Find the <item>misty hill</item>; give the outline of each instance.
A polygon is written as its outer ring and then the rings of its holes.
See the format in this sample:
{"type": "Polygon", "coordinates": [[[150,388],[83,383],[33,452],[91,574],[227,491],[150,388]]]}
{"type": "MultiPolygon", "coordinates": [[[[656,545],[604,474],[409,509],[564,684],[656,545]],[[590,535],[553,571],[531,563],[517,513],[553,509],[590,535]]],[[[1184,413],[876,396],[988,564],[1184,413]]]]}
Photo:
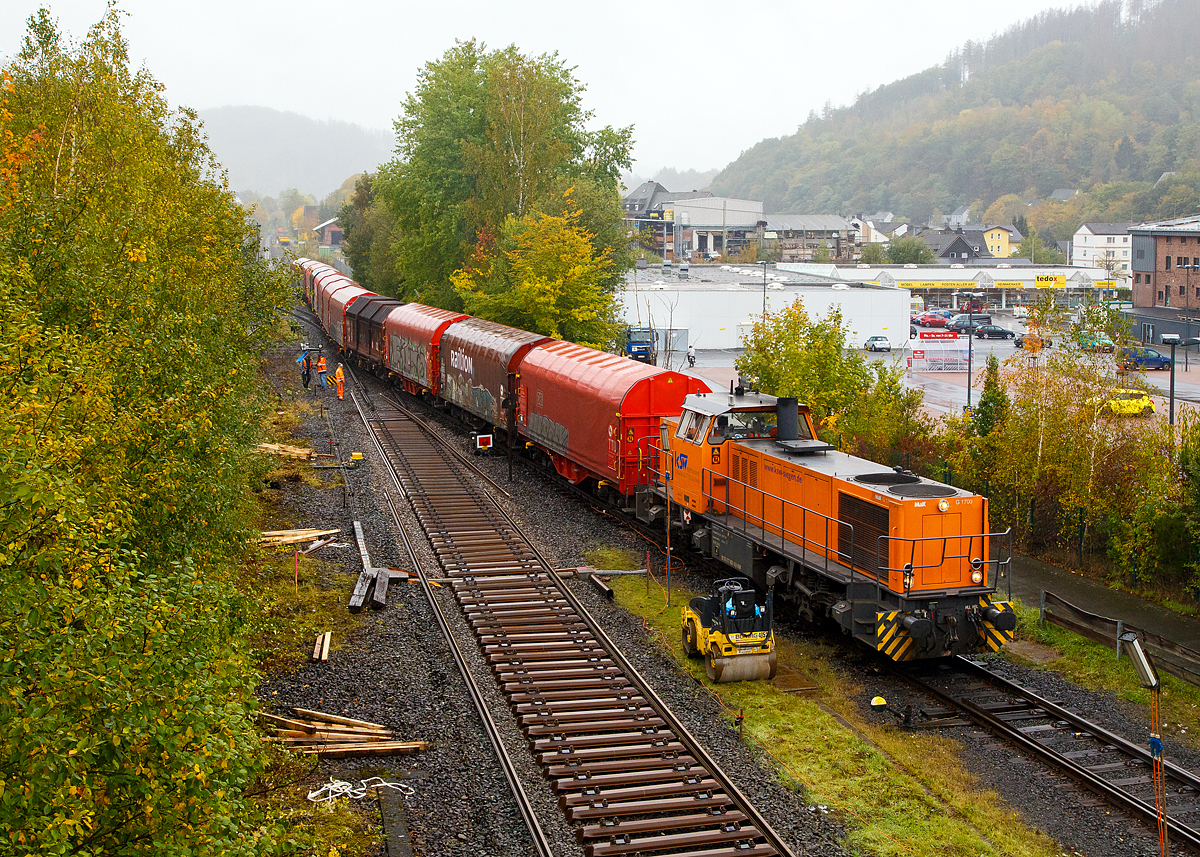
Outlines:
{"type": "Polygon", "coordinates": [[[296,188],[319,199],[336,189],[352,174],[375,170],[378,165],[390,159],[394,143],[390,134],[339,121],[319,121],[294,113],[253,106],[226,106],[198,111],[209,138],[209,144],[218,159],[228,169],[230,188],[235,191],[252,190],[272,196],[287,188],[296,188]]]}
{"type": "MultiPolygon", "coordinates": [[[[1192,0],[1106,0],[1091,7],[1045,12],[985,42],[967,43],[942,64],[860,96],[852,106],[812,114],[795,135],[761,141],[722,171],[710,185],[713,193],[764,200],[768,212],[870,212],[886,209],[918,219],[974,203],[983,210],[1005,195],[1044,199],[1060,188],[1088,190],[1102,184],[1147,188],[1167,171],[1194,176],[1200,142],[1200,66],[1194,33],[1200,30],[1200,4],[1192,0]]],[[[1147,212],[1132,211],[1119,219],[1141,219],[1147,212]]],[[[1129,208],[1140,206],[1132,196],[1129,208]]]]}

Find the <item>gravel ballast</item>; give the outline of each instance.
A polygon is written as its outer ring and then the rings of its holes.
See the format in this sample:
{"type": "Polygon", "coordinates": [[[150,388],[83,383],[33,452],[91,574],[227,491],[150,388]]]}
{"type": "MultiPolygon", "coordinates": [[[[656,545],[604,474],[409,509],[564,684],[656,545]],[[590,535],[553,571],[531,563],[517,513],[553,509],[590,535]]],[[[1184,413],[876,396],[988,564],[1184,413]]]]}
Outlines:
{"type": "MultiPolygon", "coordinates": [[[[321,761],[313,780],[354,779],[375,775],[403,778],[416,792],[405,799],[414,852],[419,855],[526,855],[533,848],[468,693],[418,584],[392,583],[387,610],[363,613],[359,628],[332,653],[328,664],[306,664],[265,678],[258,693],[264,704],[280,711],[295,705],[383,723],[401,740],[429,740],[431,748],[419,756],[321,761]]],[[[844,832],[834,816],[812,811],[803,796],[783,786],[773,768],[739,737],[712,697],[687,676],[628,612],[608,601],[582,579],[568,584],[637,670],[798,855],[847,854],[839,842],[844,832]]],[[[278,507],[299,526],[342,527],[347,549],[324,549],[319,556],[345,572],[346,598],[360,567],[351,525],[361,521],[374,565],[411,566],[384,499],[391,496],[423,566],[440,575],[423,533],[394,488],[349,397],[339,403],[331,389],[322,394],[329,415],[316,414],[295,432],[323,448],[331,427],[342,459],[363,452],[361,466],[346,472],[347,493],[286,484],[278,507]]],[[[953,737],[964,745],[963,761],[984,787],[995,789],[1029,826],[1043,830],[1068,849],[1087,855],[1144,855],[1159,851],[1151,829],[1097,803],[1091,796],[973,730],[954,730],[953,737]]],[[[498,455],[474,459],[511,496],[494,498],[517,520],[554,567],[585,565],[584,551],[619,546],[640,554],[648,548],[643,539],[619,520],[593,511],[519,459],[509,483],[507,461],[498,455]]],[[[550,840],[562,856],[582,854],[448,587],[437,595],[550,840]]],[[[1014,679],[1138,743],[1145,743],[1147,726],[1133,707],[1108,694],[1089,694],[1052,673],[1011,666],[1014,679]]],[[[862,657],[850,656],[842,669],[862,673],[863,686],[899,699],[912,690],[890,689],[862,657]]],[[[355,372],[347,387],[368,394],[381,409],[383,383],[355,372]]],[[[468,432],[440,416],[430,417],[439,432],[466,452],[468,432]]],[[[1170,744],[1167,757],[1190,770],[1200,769],[1196,753],[1170,744]]],[[[325,343],[327,357],[337,352],[305,315],[307,341],[325,343]]],[[[280,348],[275,361],[294,361],[295,348],[280,348]]],[[[707,585],[700,580],[685,580],[696,589],[707,585]]]]}

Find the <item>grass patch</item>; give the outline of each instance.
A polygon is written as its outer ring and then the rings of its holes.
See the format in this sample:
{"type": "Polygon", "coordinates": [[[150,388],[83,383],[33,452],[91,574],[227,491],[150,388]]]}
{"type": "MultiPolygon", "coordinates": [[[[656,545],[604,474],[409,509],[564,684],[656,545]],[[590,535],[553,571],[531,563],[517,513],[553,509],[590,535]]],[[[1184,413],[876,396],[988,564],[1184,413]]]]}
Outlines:
{"type": "Polygon", "coordinates": [[[618,548],[598,548],[593,550],[585,551],[583,555],[587,563],[596,569],[617,570],[636,570],[645,567],[645,555],[630,550],[618,548]]]}
{"type": "Polygon", "coordinates": [[[974,789],[974,777],[958,762],[959,744],[946,739],[865,723],[853,698],[860,688],[830,667],[831,646],[824,643],[780,641],[778,662],[806,674],[823,689],[819,700],[793,697],[762,681],[712,685],[706,679],[702,662],[684,657],[680,636],[680,606],[698,593],[673,589],[670,608],[664,606],[664,590],[652,585],[648,595],[644,581],[626,577],[611,582],[620,605],[645,620],[685,671],[719,697],[729,719],[743,710],[745,734],[760,748],[768,748],[784,785],[802,791],[810,803],[824,804],[839,814],[849,829],[846,846],[883,857],[919,854],[1030,857],[1049,857],[1059,854],[1049,837],[1025,827],[994,792],[974,789]]]}
{"type": "Polygon", "coordinates": [[[314,803],[307,800],[307,794],[323,785],[328,780],[316,773],[315,757],[300,756],[279,747],[271,747],[269,764],[251,791],[261,805],[287,826],[293,849],[290,853],[304,857],[353,857],[378,852],[383,846],[385,836],[378,822],[377,803],[372,796],[356,801],[340,798],[330,802],[314,803]]]}
{"type": "MultiPolygon", "coordinates": [[[[1109,691],[1146,708],[1144,721],[1148,727],[1150,692],[1141,688],[1130,658],[1116,659],[1114,647],[1104,646],[1051,623],[1039,626],[1040,610],[1019,604],[1015,605],[1018,618],[1017,637],[1053,648],[1062,657],[1047,664],[1030,663],[1008,651],[1005,656],[1034,668],[1055,671],[1080,686],[1097,691],[1109,691]]],[[[1162,731],[1194,747],[1200,747],[1197,725],[1200,721],[1200,688],[1160,671],[1162,687],[1160,709],[1164,722],[1162,731]]]]}
{"type": "Polygon", "coordinates": [[[325,631],[332,631],[331,650],[337,650],[360,620],[346,609],[343,597],[352,585],[354,575],[331,571],[324,562],[311,557],[299,556],[299,580],[297,584],[293,552],[281,549],[263,550],[258,560],[249,564],[245,570],[243,587],[255,601],[250,639],[262,668],[272,670],[310,657],[315,637],[325,631]]]}

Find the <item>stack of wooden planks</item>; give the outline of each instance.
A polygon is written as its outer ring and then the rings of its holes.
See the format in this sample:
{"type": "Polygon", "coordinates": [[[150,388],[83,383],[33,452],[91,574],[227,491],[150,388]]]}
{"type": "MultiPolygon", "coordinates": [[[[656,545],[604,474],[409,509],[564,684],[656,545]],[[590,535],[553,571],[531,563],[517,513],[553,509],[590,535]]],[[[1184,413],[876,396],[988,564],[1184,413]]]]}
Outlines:
{"type": "Polygon", "coordinates": [[[279,443],[259,443],[256,448],[260,451],[289,458],[293,458],[306,460],[312,457],[314,453],[311,449],[305,448],[279,443]]]}
{"type": "Polygon", "coordinates": [[[263,532],[258,542],[265,546],[279,546],[317,540],[321,537],[341,533],[340,529],[323,529],[311,528],[307,529],[299,529],[263,532]]]}
{"type": "Polygon", "coordinates": [[[392,732],[382,725],[301,708],[292,708],[293,718],[261,712],[261,717],[271,723],[277,739],[281,739],[285,745],[306,754],[317,754],[323,757],[334,758],[357,756],[386,755],[421,752],[429,748],[426,741],[394,741],[392,732]]]}

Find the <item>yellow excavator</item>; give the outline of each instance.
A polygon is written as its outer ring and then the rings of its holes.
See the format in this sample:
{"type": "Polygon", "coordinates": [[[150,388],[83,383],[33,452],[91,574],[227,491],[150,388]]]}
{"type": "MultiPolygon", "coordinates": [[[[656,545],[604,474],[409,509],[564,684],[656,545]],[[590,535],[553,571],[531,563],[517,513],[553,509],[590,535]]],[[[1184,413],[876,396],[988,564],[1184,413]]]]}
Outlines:
{"type": "Polygon", "coordinates": [[[681,611],[683,649],[691,657],[704,657],[708,678],[717,683],[769,679],[775,676],[777,658],[772,627],[772,608],[770,591],[761,601],[753,584],[746,578],[730,578],[715,581],[713,595],[694,597],[681,611]]]}

